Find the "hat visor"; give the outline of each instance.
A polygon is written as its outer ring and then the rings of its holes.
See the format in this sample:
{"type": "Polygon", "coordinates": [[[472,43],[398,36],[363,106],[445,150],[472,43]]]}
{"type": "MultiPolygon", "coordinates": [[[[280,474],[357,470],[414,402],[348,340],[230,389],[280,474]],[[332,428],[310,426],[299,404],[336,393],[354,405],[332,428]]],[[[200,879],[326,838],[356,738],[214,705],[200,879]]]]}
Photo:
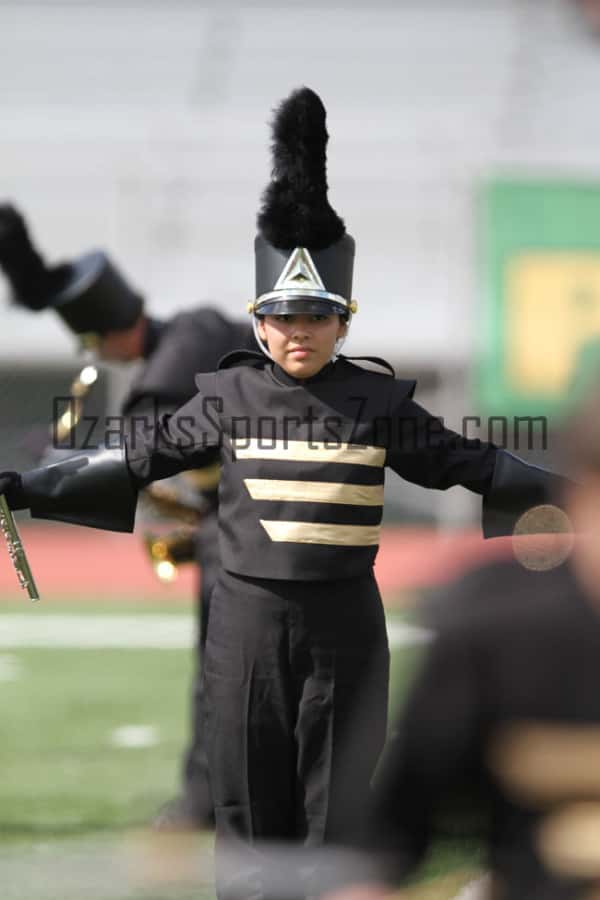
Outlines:
{"type": "Polygon", "coordinates": [[[266,301],[255,311],[257,315],[278,315],[297,314],[320,315],[348,315],[349,309],[341,303],[323,299],[294,297],[296,298],[280,298],[266,301]]]}

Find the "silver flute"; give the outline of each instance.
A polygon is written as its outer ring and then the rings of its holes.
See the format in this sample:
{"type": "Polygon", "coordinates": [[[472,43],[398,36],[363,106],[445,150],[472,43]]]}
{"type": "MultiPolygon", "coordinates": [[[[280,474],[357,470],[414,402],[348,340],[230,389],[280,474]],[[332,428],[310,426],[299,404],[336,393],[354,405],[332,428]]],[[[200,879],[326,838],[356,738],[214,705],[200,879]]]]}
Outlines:
{"type": "Polygon", "coordinates": [[[20,586],[27,591],[31,600],[37,602],[40,598],[14,518],[4,495],[0,495],[0,528],[7,542],[8,552],[14,566],[20,586]]]}

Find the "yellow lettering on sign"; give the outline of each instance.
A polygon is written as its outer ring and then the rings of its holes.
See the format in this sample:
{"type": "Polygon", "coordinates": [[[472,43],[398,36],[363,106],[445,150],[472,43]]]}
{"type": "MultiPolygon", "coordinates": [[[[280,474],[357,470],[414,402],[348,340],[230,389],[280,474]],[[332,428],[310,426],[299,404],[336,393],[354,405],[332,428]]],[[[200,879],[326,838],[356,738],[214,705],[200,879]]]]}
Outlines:
{"type": "Polygon", "coordinates": [[[600,355],[600,253],[586,252],[544,252],[538,251],[517,256],[507,265],[505,286],[506,342],[506,370],[512,387],[519,392],[532,392],[549,395],[562,395],[569,386],[574,375],[578,360],[587,345],[598,343],[600,355]]]}

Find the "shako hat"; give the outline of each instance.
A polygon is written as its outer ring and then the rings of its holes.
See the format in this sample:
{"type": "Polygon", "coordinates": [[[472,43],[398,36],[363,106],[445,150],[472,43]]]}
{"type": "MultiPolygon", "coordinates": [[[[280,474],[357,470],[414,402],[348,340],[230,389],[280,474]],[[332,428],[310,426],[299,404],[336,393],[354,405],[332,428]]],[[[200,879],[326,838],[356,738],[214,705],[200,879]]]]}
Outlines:
{"type": "Polygon", "coordinates": [[[346,316],[356,311],[356,304],[351,298],[355,242],[347,233],[343,221],[329,204],[327,193],[326,158],[327,133],[325,108],[318,95],[305,86],[295,91],[276,108],[272,126],[273,140],[272,145],[273,163],[271,180],[264,192],[257,222],[259,232],[255,240],[256,299],[247,306],[254,315],[298,313],[321,314],[337,313],[346,316]]]}
{"type": "Polygon", "coordinates": [[[55,310],[69,328],[86,342],[93,345],[93,338],[110,332],[126,329],[134,325],[143,310],[143,298],[131,288],[117,268],[103,251],[96,250],[83,254],[72,261],[48,267],[33,244],[23,217],[12,205],[0,205],[0,265],[11,285],[14,302],[36,312],[50,307],[55,310]]]}

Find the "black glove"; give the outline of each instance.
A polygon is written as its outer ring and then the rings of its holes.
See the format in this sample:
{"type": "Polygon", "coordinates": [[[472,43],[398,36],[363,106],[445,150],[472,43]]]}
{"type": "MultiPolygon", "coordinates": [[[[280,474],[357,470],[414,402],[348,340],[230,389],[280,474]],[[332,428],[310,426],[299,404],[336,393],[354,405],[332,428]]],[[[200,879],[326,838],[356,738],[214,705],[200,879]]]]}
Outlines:
{"type": "Polygon", "coordinates": [[[12,471],[0,472],[0,494],[4,495],[11,510],[27,509],[29,505],[24,491],[21,477],[19,473],[12,471]]]}
{"type": "Polygon", "coordinates": [[[16,302],[33,310],[43,309],[48,303],[48,298],[60,290],[68,280],[70,269],[67,263],[49,268],[32,242],[24,218],[11,204],[0,204],[0,265],[11,285],[16,302]]]}

